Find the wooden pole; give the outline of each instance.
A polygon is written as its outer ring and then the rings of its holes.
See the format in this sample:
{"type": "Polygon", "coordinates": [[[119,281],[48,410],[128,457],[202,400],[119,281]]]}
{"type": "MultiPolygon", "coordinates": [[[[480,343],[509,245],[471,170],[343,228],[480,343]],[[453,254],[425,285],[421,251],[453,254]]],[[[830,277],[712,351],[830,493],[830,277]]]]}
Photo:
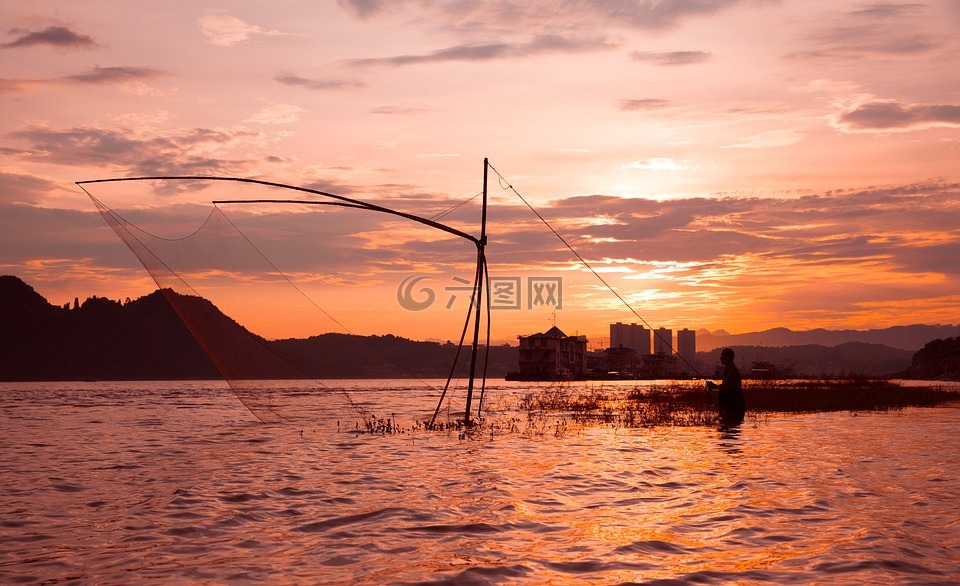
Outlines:
{"type": "Polygon", "coordinates": [[[475,308],[474,334],[471,353],[470,373],[467,392],[464,419],[465,426],[471,424],[470,416],[475,379],[482,312],[484,288],[484,282],[486,277],[485,266],[486,227],[487,209],[488,158],[484,158],[481,222],[481,234],[477,243],[478,255],[476,275],[476,295],[474,300],[475,308]]]}

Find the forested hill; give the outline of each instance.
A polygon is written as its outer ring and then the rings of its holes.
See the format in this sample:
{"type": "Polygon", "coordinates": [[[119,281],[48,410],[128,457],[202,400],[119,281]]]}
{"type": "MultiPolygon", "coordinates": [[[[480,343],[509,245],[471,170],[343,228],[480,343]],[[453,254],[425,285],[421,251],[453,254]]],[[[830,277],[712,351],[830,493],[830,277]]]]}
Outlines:
{"type": "Polygon", "coordinates": [[[956,336],[958,332],[958,325],[926,325],[918,324],[860,331],[856,330],[833,330],[817,329],[802,331],[795,331],[785,328],[775,328],[762,331],[737,334],[730,334],[723,331],[711,332],[707,330],[697,330],[697,345],[699,350],[706,351],[727,346],[748,346],[781,347],[811,345],[818,345],[832,347],[851,342],[878,344],[894,348],[915,352],[931,340],[956,336]]]}
{"type": "Polygon", "coordinates": [[[907,378],[911,378],[931,380],[960,380],[960,336],[943,339],[937,339],[928,343],[914,355],[910,369],[901,374],[907,378]]]}
{"type": "MultiPolygon", "coordinates": [[[[730,346],[736,351],[736,361],[745,377],[756,376],[767,376],[762,372],[754,372],[755,368],[775,370],[776,378],[835,376],[888,376],[909,367],[913,353],[909,351],[878,344],[849,342],[830,347],[817,344],[777,347],[745,346],[730,346]]],[[[697,354],[703,364],[719,364],[720,348],[697,354]]]]}
{"type": "MultiPolygon", "coordinates": [[[[45,380],[161,380],[222,378],[220,374],[160,291],[125,303],[100,297],[91,297],[71,307],[54,306],[16,276],[0,276],[0,380],[10,381],[45,380]]],[[[317,378],[444,377],[448,375],[456,350],[456,345],[413,341],[391,335],[366,337],[337,334],[324,334],[304,340],[259,341],[295,365],[307,376],[317,378]]],[[[190,297],[189,302],[234,337],[255,336],[221,312],[207,300],[190,297]]],[[[501,377],[517,365],[516,347],[493,347],[487,375],[501,377]]],[[[457,375],[466,375],[467,364],[465,352],[458,363],[457,375]]]]}
{"type": "MultiPolygon", "coordinates": [[[[69,307],[54,306],[16,276],[0,276],[0,380],[131,380],[214,379],[222,377],[160,291],[125,303],[95,296],[69,307]]],[[[299,368],[309,378],[446,378],[457,350],[456,345],[414,341],[391,335],[362,337],[342,334],[324,334],[306,339],[257,340],[299,368]]],[[[890,375],[918,378],[957,378],[959,338],[936,339],[917,353],[884,345],[854,342],[833,345],[811,344],[778,347],[735,345],[738,363],[749,370],[755,362],[767,362],[785,372],[809,376],[855,374],[875,376],[890,375]]],[[[199,298],[186,298],[194,309],[237,341],[256,336],[220,312],[210,301],[199,298]]],[[[518,368],[518,348],[500,345],[492,348],[488,376],[496,378],[518,368]]],[[[697,353],[705,374],[717,361],[718,349],[697,353]]],[[[461,377],[467,375],[466,351],[460,357],[456,374],[461,377]]]]}
{"type": "Polygon", "coordinates": [[[101,297],[91,297],[72,308],[53,306],[31,287],[16,277],[2,276],[0,280],[0,380],[83,380],[90,379],[125,380],[206,379],[219,378],[218,371],[159,291],[125,304],[101,297]]]}

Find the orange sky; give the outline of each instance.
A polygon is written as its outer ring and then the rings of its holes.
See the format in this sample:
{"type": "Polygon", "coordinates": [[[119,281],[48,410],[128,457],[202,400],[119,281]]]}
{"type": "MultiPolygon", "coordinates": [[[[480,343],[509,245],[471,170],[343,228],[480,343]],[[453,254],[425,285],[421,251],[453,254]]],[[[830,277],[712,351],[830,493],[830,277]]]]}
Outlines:
{"type": "MultiPolygon", "coordinates": [[[[141,296],[155,287],[144,269],[109,229],[74,181],[108,177],[196,174],[254,177],[326,190],[430,216],[479,193],[484,156],[652,326],[746,332],[774,327],[860,329],[917,323],[958,323],[960,248],[960,4],[951,0],[904,2],[677,0],[670,2],[458,2],[448,1],[230,2],[38,2],[0,2],[0,272],[20,276],[55,304],[94,294],[117,298],[141,296]]],[[[276,214],[238,208],[224,211],[321,306],[355,333],[399,333],[418,338],[449,339],[463,315],[439,306],[469,269],[454,260],[464,246],[384,217],[329,216],[285,208],[276,214]],[[399,309],[397,290],[409,276],[430,276],[417,285],[434,289],[438,301],[424,313],[399,309]]],[[[496,311],[494,337],[504,341],[551,326],[603,339],[610,321],[636,321],[494,176],[491,186],[491,271],[494,276],[518,278],[562,277],[564,307],[496,311]]],[[[141,189],[92,191],[108,205],[171,236],[190,234],[209,213],[210,192],[141,189]]],[[[320,322],[266,320],[257,328],[271,336],[309,334],[320,322]]],[[[446,218],[466,230],[475,229],[476,207],[468,205],[446,218]]]]}

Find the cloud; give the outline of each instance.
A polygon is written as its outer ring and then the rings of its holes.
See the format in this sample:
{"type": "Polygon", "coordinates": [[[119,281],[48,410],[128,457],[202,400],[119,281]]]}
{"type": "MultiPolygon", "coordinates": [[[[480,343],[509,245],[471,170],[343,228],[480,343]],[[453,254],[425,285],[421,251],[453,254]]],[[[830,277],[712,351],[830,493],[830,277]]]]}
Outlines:
{"type": "Polygon", "coordinates": [[[710,59],[712,55],[710,52],[700,51],[679,51],[657,52],[649,52],[633,51],[630,58],[635,61],[643,61],[665,66],[677,66],[697,64],[702,63],[710,59]]]}
{"type": "Polygon", "coordinates": [[[298,121],[301,113],[307,111],[303,108],[295,105],[272,103],[266,105],[258,112],[246,121],[262,124],[268,124],[272,125],[279,124],[289,124],[298,121]]]}
{"type": "Polygon", "coordinates": [[[855,10],[848,13],[852,17],[875,19],[894,19],[912,15],[922,13],[925,7],[922,3],[873,3],[871,4],[866,4],[855,10]]]}
{"type": "Polygon", "coordinates": [[[246,41],[255,36],[278,36],[284,34],[275,30],[268,31],[239,19],[225,14],[206,14],[199,19],[199,25],[203,34],[210,44],[223,47],[230,47],[246,41]]]}
{"type": "Polygon", "coordinates": [[[169,75],[167,71],[146,67],[123,66],[101,67],[97,66],[84,72],[53,79],[0,79],[0,94],[28,91],[37,87],[55,84],[76,84],[109,85],[114,84],[134,89],[139,94],[145,93],[143,83],[156,78],[169,75]]]}
{"type": "Polygon", "coordinates": [[[394,105],[392,106],[384,106],[373,108],[369,111],[374,114],[379,114],[394,115],[398,114],[402,115],[407,114],[417,114],[431,111],[431,109],[424,106],[414,105],[394,105]]]}
{"type": "Polygon", "coordinates": [[[149,80],[169,74],[165,71],[147,67],[118,66],[108,67],[101,67],[97,66],[83,73],[71,75],[60,78],[60,81],[71,83],[94,84],[107,84],[124,83],[149,80]]]}
{"type": "Polygon", "coordinates": [[[548,208],[540,210],[565,235],[575,240],[587,232],[592,238],[579,240],[589,258],[633,258],[674,262],[719,261],[729,255],[748,254],[763,258],[789,259],[813,265],[846,265],[881,256],[888,269],[910,270],[915,257],[924,256],[924,269],[960,275],[960,266],[951,259],[960,230],[955,224],[956,213],[960,213],[960,184],[926,183],[783,199],[768,197],[693,198],[659,201],[639,198],[625,199],[612,196],[578,196],[556,201],[548,208]]]}
{"type": "Polygon", "coordinates": [[[661,109],[666,108],[672,105],[670,101],[662,99],[624,99],[618,100],[618,109],[622,111],[644,111],[661,109]]]}
{"type": "MultiPolygon", "coordinates": [[[[678,299],[673,307],[656,306],[671,320],[687,311],[723,316],[735,323],[807,324],[828,318],[849,324],[874,324],[902,310],[925,306],[929,299],[957,298],[955,292],[960,283],[960,266],[954,260],[960,235],[955,219],[960,210],[960,184],[929,183],[830,193],[799,198],[753,197],[696,198],[660,201],[596,196],[566,198],[540,211],[591,265],[630,270],[610,282],[628,299],[654,287],[678,299]]],[[[496,229],[509,231],[509,246],[527,247],[523,254],[557,270],[579,270],[575,261],[539,253],[534,229],[514,233],[501,223],[496,229]]],[[[910,314],[943,320],[935,309],[910,314]]],[[[598,298],[581,300],[582,304],[604,303],[598,298]]],[[[492,264],[498,257],[492,249],[489,254],[492,264]]],[[[566,283],[571,273],[563,272],[566,283]]],[[[517,263],[530,263],[521,257],[517,263]]]]}
{"type": "Polygon", "coordinates": [[[292,73],[283,72],[274,77],[275,81],[285,85],[320,91],[330,91],[365,87],[366,83],[356,80],[330,79],[315,79],[305,78],[292,73]]]}
{"type": "Polygon", "coordinates": [[[834,24],[807,37],[806,41],[811,45],[809,49],[788,54],[785,58],[795,60],[815,60],[830,59],[835,60],[862,59],[874,57],[911,57],[935,51],[944,45],[944,39],[911,31],[930,28],[921,24],[918,18],[924,11],[924,6],[917,4],[878,3],[865,5],[859,9],[839,15],[829,20],[834,24]]]}
{"type": "Polygon", "coordinates": [[[337,0],[337,4],[345,11],[351,15],[357,18],[363,19],[383,13],[385,9],[393,5],[401,4],[401,2],[381,0],[337,0]]]}
{"type": "Polygon", "coordinates": [[[668,29],[677,26],[681,21],[690,17],[713,14],[744,3],[739,0],[673,0],[669,2],[665,2],[658,0],[640,0],[636,2],[620,2],[612,0],[599,2],[597,10],[613,21],[624,21],[637,28],[650,29],[668,29]]]}
{"type": "Polygon", "coordinates": [[[51,26],[38,31],[25,31],[18,29],[10,30],[11,34],[20,34],[18,38],[8,43],[0,44],[0,48],[6,49],[21,48],[43,45],[66,49],[92,49],[98,47],[97,43],[90,37],[73,31],[63,26],[51,26]]]}
{"type": "Polygon", "coordinates": [[[51,82],[43,80],[17,79],[0,79],[0,94],[9,93],[14,93],[28,91],[33,88],[51,83],[51,82]]]}
{"type": "Polygon", "coordinates": [[[662,171],[679,171],[683,170],[694,169],[698,167],[694,162],[687,160],[679,160],[671,158],[658,157],[632,162],[622,166],[623,169],[632,169],[662,171]]]}
{"type": "Polygon", "coordinates": [[[417,64],[462,61],[486,61],[513,58],[520,58],[546,54],[565,54],[582,53],[614,49],[620,45],[620,41],[609,37],[584,39],[580,38],[570,38],[557,35],[547,35],[537,37],[527,43],[501,43],[470,45],[461,45],[435,51],[425,54],[349,60],[348,64],[358,68],[383,67],[398,67],[417,64]]]}
{"type": "Polygon", "coordinates": [[[937,127],[960,127],[960,105],[939,104],[935,105],[907,104],[894,101],[869,101],[841,114],[836,118],[836,124],[839,128],[850,131],[885,131],[910,130],[937,127]]]}
{"type": "Polygon", "coordinates": [[[55,183],[46,179],[30,175],[10,173],[0,171],[0,201],[8,203],[35,203],[41,200],[56,187],[55,183]]]}
{"type": "MultiPolygon", "coordinates": [[[[770,197],[702,197],[661,201],[598,195],[571,197],[555,201],[537,210],[626,298],[638,301],[655,290],[662,302],[647,310],[668,312],[667,316],[644,315],[655,320],[682,318],[681,310],[723,316],[733,322],[796,324],[822,319],[878,320],[928,299],[953,299],[960,279],[960,266],[955,261],[960,233],[955,220],[960,210],[960,184],[930,182],[823,194],[789,199],[770,197]]],[[[450,284],[450,275],[461,275],[471,244],[414,227],[393,217],[344,209],[250,208],[239,206],[224,210],[274,263],[301,283],[329,280],[378,282],[394,287],[411,273],[433,273],[437,289],[450,284]]],[[[136,269],[134,260],[93,213],[0,203],[0,267],[42,282],[79,266],[90,280],[96,278],[94,267],[111,276],[136,269]]],[[[582,292],[575,302],[579,308],[607,307],[609,296],[582,285],[593,282],[576,260],[524,206],[499,205],[491,208],[489,257],[493,274],[562,275],[567,289],[582,292]]],[[[185,233],[202,223],[209,206],[186,205],[117,211],[148,230],[152,224],[185,233]]],[[[429,217],[450,209],[457,201],[426,196],[403,198],[403,210],[429,217]]],[[[469,205],[442,220],[471,229],[476,205],[469,205]]],[[[254,269],[237,263],[229,267],[242,278],[254,269]]],[[[398,201],[360,198],[394,207],[398,201]]]]}
{"type": "Polygon", "coordinates": [[[777,148],[791,146],[800,142],[805,137],[804,133],[796,130],[785,129],[779,130],[767,131],[743,138],[737,142],[721,147],[728,149],[758,149],[777,148]]]}
{"type": "MultiPolygon", "coordinates": [[[[367,20],[409,11],[417,12],[417,18],[431,20],[439,26],[464,30],[512,30],[518,32],[541,30],[568,30],[572,26],[594,28],[613,26],[658,30],[672,29],[687,19],[712,14],[747,3],[747,0],[639,0],[628,2],[620,0],[600,0],[593,2],[572,2],[568,0],[543,0],[535,2],[517,2],[510,0],[500,0],[485,2],[463,2],[459,1],[421,2],[414,0],[338,0],[339,6],[353,17],[367,20]]],[[[753,5],[767,0],[748,0],[753,5]]]]}
{"type": "Polygon", "coordinates": [[[18,268],[17,273],[22,275],[32,267],[42,270],[44,262],[56,259],[66,259],[75,263],[81,259],[99,258],[101,269],[121,266],[132,268],[138,266],[137,261],[121,246],[117,246],[116,236],[105,225],[102,219],[91,205],[90,211],[80,211],[37,207],[30,205],[0,202],[0,264],[18,268]]]}
{"type": "Polygon", "coordinates": [[[26,142],[28,146],[13,154],[19,158],[45,161],[61,165],[94,165],[138,175],[182,175],[239,172],[249,167],[250,161],[218,157],[213,154],[227,151],[244,140],[261,137],[258,133],[236,130],[198,128],[162,135],[148,135],[133,129],[107,129],[85,126],[56,130],[41,126],[31,126],[9,133],[8,137],[26,142]]]}

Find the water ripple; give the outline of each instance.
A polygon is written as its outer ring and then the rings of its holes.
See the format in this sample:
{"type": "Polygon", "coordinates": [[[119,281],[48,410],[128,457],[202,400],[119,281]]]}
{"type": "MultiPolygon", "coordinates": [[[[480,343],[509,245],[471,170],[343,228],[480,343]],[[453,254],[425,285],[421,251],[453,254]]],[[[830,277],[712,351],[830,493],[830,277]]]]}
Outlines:
{"type": "Polygon", "coordinates": [[[954,584],[960,561],[960,521],[956,515],[960,470],[960,408],[942,408],[850,417],[839,413],[775,418],[730,433],[704,428],[634,430],[586,429],[568,437],[501,436],[491,440],[461,440],[456,433],[368,437],[343,432],[260,425],[208,383],[140,383],[123,386],[13,390],[0,395],[4,440],[0,447],[0,574],[4,582],[126,584],[132,579],[162,583],[501,584],[536,583],[673,584],[721,583],[836,584],[867,583],[954,584]]]}

